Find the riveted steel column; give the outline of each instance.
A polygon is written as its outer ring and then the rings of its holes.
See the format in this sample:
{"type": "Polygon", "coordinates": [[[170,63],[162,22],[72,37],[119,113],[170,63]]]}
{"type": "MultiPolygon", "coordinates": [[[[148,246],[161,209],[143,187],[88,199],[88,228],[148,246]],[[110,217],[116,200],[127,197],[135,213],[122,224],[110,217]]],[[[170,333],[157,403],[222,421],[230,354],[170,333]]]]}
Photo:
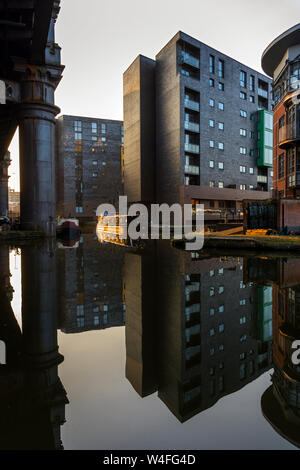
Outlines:
{"type": "Polygon", "coordinates": [[[55,117],[60,110],[54,104],[54,87],[49,78],[46,69],[30,67],[21,83],[21,95],[22,103],[19,108],[18,116],[19,126],[20,166],[20,200],[21,226],[23,230],[42,230],[49,236],[54,236],[56,227],[56,202],[55,179],[55,117]]]}

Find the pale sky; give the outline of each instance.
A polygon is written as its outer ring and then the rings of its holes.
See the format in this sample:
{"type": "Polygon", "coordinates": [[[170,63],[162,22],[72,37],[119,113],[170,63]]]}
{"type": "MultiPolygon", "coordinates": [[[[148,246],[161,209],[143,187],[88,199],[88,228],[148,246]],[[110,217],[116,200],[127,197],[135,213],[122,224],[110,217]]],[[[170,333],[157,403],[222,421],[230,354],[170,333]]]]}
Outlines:
{"type": "MultiPolygon", "coordinates": [[[[97,0],[61,0],[61,9],[56,28],[56,40],[62,48],[62,63],[66,66],[62,81],[56,92],[56,103],[64,114],[123,120],[122,99],[122,74],[139,53],[154,58],[161,48],[180,30],[261,72],[260,64],[262,51],[274,38],[293,25],[300,22],[300,0],[294,0],[184,0],[109,0],[105,2],[97,0]]],[[[11,147],[13,163],[10,170],[11,177],[10,186],[17,187],[18,180],[18,143],[16,137],[11,147]]]]}

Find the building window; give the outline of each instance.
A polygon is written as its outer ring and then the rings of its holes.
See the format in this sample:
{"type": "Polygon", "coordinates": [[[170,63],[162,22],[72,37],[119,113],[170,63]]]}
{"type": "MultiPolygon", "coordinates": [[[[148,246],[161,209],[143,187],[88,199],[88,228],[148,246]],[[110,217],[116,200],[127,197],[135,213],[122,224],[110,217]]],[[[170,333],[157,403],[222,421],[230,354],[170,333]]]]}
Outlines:
{"type": "Polygon", "coordinates": [[[97,177],[98,175],[98,173],[97,172],[93,172],[92,175],[93,177],[97,177]]]}
{"type": "Polygon", "coordinates": [[[250,120],[255,121],[256,118],[254,113],[253,112],[250,116],[250,120]]]}
{"type": "Polygon", "coordinates": [[[209,79],[209,85],[210,87],[214,87],[215,86],[214,79],[209,79]]]}
{"type": "Polygon", "coordinates": [[[244,118],[247,118],[247,112],[244,110],[240,110],[240,116],[244,118]]]}
{"type": "Polygon", "coordinates": [[[250,149],[250,153],[249,151],[250,156],[255,156],[255,150],[254,149],[250,149]]]}
{"type": "Polygon", "coordinates": [[[91,127],[92,125],[92,133],[97,133],[98,129],[97,127],[97,123],[93,122],[92,121],[91,127]]]}
{"type": "Polygon", "coordinates": [[[241,91],[240,93],[240,97],[242,100],[246,100],[247,98],[247,94],[246,93],[241,91]]]}
{"type": "Polygon", "coordinates": [[[249,185],[249,190],[254,190],[254,186],[253,185],[249,185]]]}
{"type": "Polygon", "coordinates": [[[214,181],[210,181],[209,183],[209,187],[211,188],[215,187],[215,185],[214,181]]]}
{"type": "Polygon", "coordinates": [[[214,128],[215,124],[214,120],[209,120],[209,126],[213,128],[214,128]]]}
{"type": "Polygon", "coordinates": [[[251,92],[255,91],[255,77],[252,75],[250,75],[250,91],[253,91],[251,92]]]}
{"type": "Polygon", "coordinates": [[[218,310],[220,314],[221,313],[224,313],[224,309],[225,311],[224,305],[220,305],[218,310]]]}
{"type": "Polygon", "coordinates": [[[224,108],[224,104],[225,103],[219,102],[218,106],[219,110],[222,110],[223,112],[224,108]]]}
{"type": "Polygon", "coordinates": [[[251,103],[255,103],[255,97],[251,95],[250,94],[250,98],[249,98],[251,103]]]}
{"type": "Polygon", "coordinates": [[[98,140],[97,136],[93,135],[92,136],[92,141],[96,142],[98,140]]]}
{"type": "Polygon", "coordinates": [[[240,318],[240,325],[246,324],[246,316],[244,316],[240,318]]]}
{"type": "Polygon", "coordinates": [[[215,291],[214,287],[210,287],[209,293],[211,297],[215,295],[215,291]]]}
{"type": "Polygon", "coordinates": [[[241,184],[240,186],[240,190],[246,190],[246,185],[245,184],[241,184]]]}
{"type": "Polygon", "coordinates": [[[254,173],[254,168],[249,168],[249,173],[253,175],[254,173]]]}
{"type": "Polygon", "coordinates": [[[215,72],[215,57],[212,55],[210,55],[209,58],[209,72],[214,74],[215,72]]]}
{"type": "Polygon", "coordinates": [[[218,188],[223,189],[224,187],[224,182],[220,181],[219,183],[218,181],[218,188]]]}
{"type": "Polygon", "coordinates": [[[215,106],[215,102],[214,99],[210,99],[209,102],[210,107],[214,107],[215,106]]]}
{"type": "Polygon", "coordinates": [[[214,336],[215,334],[215,330],[214,329],[210,329],[209,334],[209,336],[214,336]]]}
{"type": "Polygon", "coordinates": [[[223,142],[219,142],[218,145],[218,149],[220,150],[224,150],[224,143],[223,142]]]}
{"type": "Polygon", "coordinates": [[[214,308],[210,308],[209,314],[211,315],[209,316],[214,316],[215,314],[215,309],[214,308]]]}
{"type": "Polygon", "coordinates": [[[242,335],[240,339],[240,341],[241,343],[246,341],[247,339],[247,335],[242,335]]]}
{"type": "Polygon", "coordinates": [[[225,328],[225,325],[224,324],[220,324],[218,328],[219,332],[220,333],[224,332],[225,328]]]}
{"type": "Polygon", "coordinates": [[[76,207],[76,213],[78,214],[83,213],[83,207],[76,207]]]}
{"type": "Polygon", "coordinates": [[[247,135],[247,130],[246,129],[242,129],[241,127],[240,131],[240,135],[246,137],[247,135]]]}
{"type": "Polygon", "coordinates": [[[240,154],[245,155],[246,155],[247,151],[246,147],[240,147],[240,154]]]}
{"type": "Polygon", "coordinates": [[[82,132],[82,122],[80,121],[74,121],[74,126],[75,132],[82,132]]]}
{"type": "Polygon", "coordinates": [[[278,175],[279,179],[285,178],[284,177],[285,172],[284,169],[284,154],[280,154],[282,155],[279,155],[278,172],[278,175]]]}
{"type": "Polygon", "coordinates": [[[240,86],[244,88],[246,88],[247,79],[247,75],[245,71],[241,70],[240,73],[240,86]]]}
{"type": "Polygon", "coordinates": [[[94,326],[99,326],[100,322],[99,316],[95,316],[94,319],[94,326]]]}
{"type": "Polygon", "coordinates": [[[283,115],[279,120],[279,128],[282,128],[285,124],[285,115],[283,115]]]}
{"type": "Polygon", "coordinates": [[[91,163],[95,166],[97,166],[98,165],[98,161],[95,161],[95,160],[91,163]]]}
{"type": "Polygon", "coordinates": [[[209,161],[209,166],[210,168],[214,168],[214,161],[209,161]]]}
{"type": "Polygon", "coordinates": [[[101,123],[101,132],[102,134],[106,134],[107,130],[107,127],[105,123],[101,123]]]}
{"type": "Polygon", "coordinates": [[[223,122],[219,122],[218,125],[218,129],[220,130],[224,130],[224,123],[223,122]]]}
{"type": "Polygon", "coordinates": [[[221,170],[224,170],[224,163],[223,162],[219,162],[218,164],[218,168],[221,170]]]}
{"type": "Polygon", "coordinates": [[[218,88],[220,91],[224,91],[224,83],[220,82],[218,84],[218,88]]]}
{"type": "Polygon", "coordinates": [[[223,352],[224,350],[225,349],[223,344],[222,344],[220,345],[219,346],[219,352],[223,352]]]}
{"type": "Polygon", "coordinates": [[[240,306],[245,306],[246,304],[246,299],[241,299],[240,302],[240,306]]]}
{"type": "Polygon", "coordinates": [[[224,78],[224,61],[220,59],[218,63],[218,74],[220,78],[224,78]]]}
{"type": "Polygon", "coordinates": [[[213,347],[211,347],[210,350],[210,356],[214,356],[215,352],[215,348],[213,347]]]}
{"type": "Polygon", "coordinates": [[[219,286],[218,291],[219,294],[222,294],[224,291],[224,286],[219,286]]]}
{"type": "Polygon", "coordinates": [[[255,135],[254,131],[250,131],[250,138],[253,139],[254,139],[255,135]]]}

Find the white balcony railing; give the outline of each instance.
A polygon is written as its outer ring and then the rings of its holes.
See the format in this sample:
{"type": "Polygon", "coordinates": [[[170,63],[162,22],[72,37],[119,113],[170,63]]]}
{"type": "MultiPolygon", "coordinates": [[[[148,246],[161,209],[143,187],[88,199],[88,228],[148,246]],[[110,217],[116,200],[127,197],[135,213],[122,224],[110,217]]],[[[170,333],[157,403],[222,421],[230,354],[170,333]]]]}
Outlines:
{"type": "Polygon", "coordinates": [[[197,123],[186,121],[185,122],[185,129],[189,131],[199,133],[200,131],[200,125],[197,123]]]}
{"type": "Polygon", "coordinates": [[[190,99],[185,99],[185,107],[192,110],[197,111],[199,112],[200,108],[199,102],[198,104],[196,101],[188,100],[190,99]]]}
{"type": "Polygon", "coordinates": [[[185,165],[185,174],[199,175],[200,174],[199,169],[199,167],[197,166],[189,165],[185,165]]]}
{"type": "Polygon", "coordinates": [[[199,154],[200,149],[199,145],[187,143],[185,143],[185,151],[191,153],[199,154]]]}
{"type": "Polygon", "coordinates": [[[268,93],[267,91],[260,88],[258,88],[258,95],[264,98],[268,98],[268,93]]]}
{"type": "Polygon", "coordinates": [[[257,177],[257,182],[262,183],[267,183],[268,179],[267,176],[259,175],[257,177]]]}

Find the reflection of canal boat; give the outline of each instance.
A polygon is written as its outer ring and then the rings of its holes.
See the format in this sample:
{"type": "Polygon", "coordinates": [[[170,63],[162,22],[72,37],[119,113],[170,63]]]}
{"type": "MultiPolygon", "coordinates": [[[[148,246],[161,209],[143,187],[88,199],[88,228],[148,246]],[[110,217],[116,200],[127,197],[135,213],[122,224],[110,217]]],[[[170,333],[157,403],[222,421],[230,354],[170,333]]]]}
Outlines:
{"type": "Polygon", "coordinates": [[[81,238],[71,239],[62,239],[58,238],[58,242],[57,244],[58,248],[63,249],[75,249],[79,247],[80,239],[81,238]]]}
{"type": "Polygon", "coordinates": [[[136,240],[132,240],[128,235],[127,228],[131,221],[135,218],[133,217],[124,216],[116,214],[118,215],[110,216],[102,215],[98,217],[98,222],[96,230],[97,236],[100,243],[110,243],[127,247],[141,248],[144,244],[141,239],[136,240]]]}
{"type": "Polygon", "coordinates": [[[62,218],[58,220],[57,225],[57,230],[56,228],[57,236],[60,238],[71,240],[76,239],[79,237],[80,233],[79,220],[77,219],[72,218],[64,219],[66,218],[62,218]]]}

